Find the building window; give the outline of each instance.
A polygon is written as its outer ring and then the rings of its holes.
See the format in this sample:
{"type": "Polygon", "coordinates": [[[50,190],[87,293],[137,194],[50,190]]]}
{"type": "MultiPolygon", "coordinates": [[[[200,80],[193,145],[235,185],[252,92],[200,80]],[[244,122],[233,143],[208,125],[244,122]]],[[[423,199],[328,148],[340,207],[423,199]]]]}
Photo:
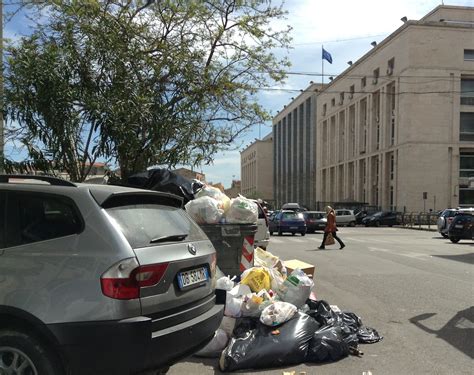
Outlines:
{"type": "Polygon", "coordinates": [[[474,112],[461,112],[460,115],[460,141],[465,141],[474,142],[474,112]]]}
{"type": "Polygon", "coordinates": [[[335,99],[334,97],[331,101],[331,104],[333,108],[335,105],[335,99]]]}
{"type": "Polygon", "coordinates": [[[395,60],[396,59],[392,58],[387,62],[387,75],[389,76],[393,74],[394,68],[395,60]]]}
{"type": "Polygon", "coordinates": [[[467,61],[474,61],[474,50],[470,49],[465,49],[464,52],[464,60],[467,61]]]}
{"type": "Polygon", "coordinates": [[[373,71],[373,78],[372,82],[374,85],[378,83],[378,79],[380,74],[380,72],[379,68],[378,68],[373,71]]]}
{"type": "Polygon", "coordinates": [[[339,101],[339,105],[342,105],[344,102],[344,92],[341,92],[340,95],[339,101]]]}
{"type": "Polygon", "coordinates": [[[474,105],[474,79],[462,79],[461,82],[461,105],[474,105]]]}
{"type": "Polygon", "coordinates": [[[474,154],[461,154],[460,157],[460,177],[474,177],[474,154]]]}
{"type": "Polygon", "coordinates": [[[395,162],[394,158],[394,154],[392,153],[390,157],[390,180],[392,181],[394,180],[395,162]]]}
{"type": "Polygon", "coordinates": [[[352,99],[354,95],[355,91],[355,85],[351,85],[350,88],[349,99],[352,99]]]}
{"type": "Polygon", "coordinates": [[[471,179],[474,179],[474,154],[461,153],[460,158],[460,171],[459,178],[460,176],[459,199],[459,206],[474,206],[474,188],[471,187],[471,179]]]}
{"type": "Polygon", "coordinates": [[[327,103],[323,104],[322,113],[323,116],[325,116],[327,112],[327,104],[325,104],[327,103]]]}
{"type": "Polygon", "coordinates": [[[361,80],[361,88],[365,88],[366,86],[366,77],[363,77],[361,80]]]}

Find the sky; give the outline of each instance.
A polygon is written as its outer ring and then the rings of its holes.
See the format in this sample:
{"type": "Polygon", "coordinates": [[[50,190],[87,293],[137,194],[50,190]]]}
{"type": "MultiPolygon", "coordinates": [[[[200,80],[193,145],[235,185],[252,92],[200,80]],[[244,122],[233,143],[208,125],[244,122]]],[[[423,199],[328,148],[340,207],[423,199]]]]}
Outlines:
{"type": "MultiPolygon", "coordinates": [[[[333,63],[324,63],[325,82],[328,82],[328,77],[338,75],[348,67],[347,61],[351,60],[355,62],[372,48],[370,43],[375,40],[377,44],[403,24],[400,18],[405,16],[410,20],[418,20],[442,3],[446,5],[474,6],[474,0],[360,0],[285,0],[284,9],[288,11],[287,20],[275,22],[274,29],[289,24],[292,28],[292,49],[287,53],[292,65],[288,70],[289,74],[285,83],[273,88],[282,90],[261,91],[257,97],[260,104],[274,116],[300,92],[298,90],[308,88],[310,81],[321,82],[321,46],[332,55],[333,63]]],[[[206,174],[206,181],[216,183],[221,182],[226,188],[230,187],[232,180],[240,180],[240,152],[257,139],[262,138],[271,132],[271,121],[255,127],[233,145],[231,150],[217,154],[212,165],[205,165],[195,169],[206,174]]],[[[4,37],[15,38],[20,30],[25,29],[25,19],[15,19],[4,26],[4,37]]],[[[278,0],[273,0],[272,4],[279,4],[278,0]]],[[[276,54],[284,51],[275,51],[276,54]]]]}
{"type": "MultiPolygon", "coordinates": [[[[332,55],[333,64],[325,62],[324,67],[325,80],[327,84],[329,75],[336,76],[348,68],[347,61],[351,60],[355,62],[372,48],[370,43],[374,40],[378,43],[402,25],[401,18],[405,16],[410,20],[418,20],[443,2],[439,0],[357,0],[286,0],[284,7],[288,12],[286,23],[292,26],[293,47],[289,52],[289,58],[292,64],[288,72],[297,73],[310,73],[306,75],[289,75],[284,85],[280,85],[281,91],[261,91],[258,98],[260,102],[273,116],[295,97],[300,89],[308,88],[310,81],[321,82],[321,46],[332,55]],[[291,93],[288,89],[297,91],[291,93]]],[[[240,179],[240,152],[257,139],[262,138],[271,132],[271,122],[256,127],[236,144],[239,149],[220,153],[216,157],[213,165],[201,167],[207,181],[220,182],[228,189],[233,179],[240,179]]],[[[444,1],[444,5],[474,6],[474,0],[458,0],[456,1],[444,1]]]]}

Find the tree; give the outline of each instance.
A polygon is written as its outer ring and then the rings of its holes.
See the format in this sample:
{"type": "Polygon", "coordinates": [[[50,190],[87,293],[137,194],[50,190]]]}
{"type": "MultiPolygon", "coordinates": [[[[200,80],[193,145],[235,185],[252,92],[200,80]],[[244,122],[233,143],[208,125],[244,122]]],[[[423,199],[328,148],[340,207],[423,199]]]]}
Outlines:
{"type": "Polygon", "coordinates": [[[270,119],[269,114],[254,98],[258,90],[276,82],[283,82],[289,62],[286,57],[278,58],[271,50],[290,47],[289,27],[275,31],[270,26],[270,22],[284,18],[283,6],[272,6],[269,0],[208,0],[204,1],[168,0],[140,2],[130,1],[102,1],[74,2],[57,0],[40,5],[48,14],[44,23],[37,26],[33,34],[8,47],[5,86],[6,111],[12,124],[18,123],[17,138],[28,147],[30,157],[38,161],[52,160],[62,165],[76,181],[85,178],[86,166],[98,158],[114,158],[120,166],[122,178],[156,164],[172,166],[177,164],[196,165],[212,162],[215,153],[228,147],[254,125],[270,119]]]}

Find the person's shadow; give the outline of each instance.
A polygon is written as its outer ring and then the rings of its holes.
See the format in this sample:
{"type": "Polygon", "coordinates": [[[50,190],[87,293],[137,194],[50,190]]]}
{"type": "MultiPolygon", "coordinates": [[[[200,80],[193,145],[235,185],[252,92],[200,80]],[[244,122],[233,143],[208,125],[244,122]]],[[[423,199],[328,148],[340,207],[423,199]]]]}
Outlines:
{"type": "Polygon", "coordinates": [[[447,342],[470,357],[470,358],[474,358],[474,305],[464,310],[460,311],[439,330],[434,330],[424,325],[421,321],[426,320],[437,314],[435,313],[427,313],[419,315],[409,319],[410,322],[426,332],[433,334],[447,342]]]}

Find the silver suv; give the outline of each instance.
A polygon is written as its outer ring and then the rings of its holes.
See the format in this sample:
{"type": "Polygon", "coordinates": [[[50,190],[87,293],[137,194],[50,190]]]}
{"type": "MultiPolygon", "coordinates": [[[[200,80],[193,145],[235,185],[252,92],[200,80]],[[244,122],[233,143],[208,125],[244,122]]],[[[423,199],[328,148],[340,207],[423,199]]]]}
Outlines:
{"type": "Polygon", "coordinates": [[[223,305],[216,305],[212,279],[215,273],[216,259],[215,250],[204,233],[181,208],[181,199],[173,195],[115,186],[75,184],[59,179],[37,176],[4,176],[0,177],[0,322],[0,374],[56,375],[61,374],[131,374],[164,368],[199,349],[211,339],[223,316],[223,305]]]}

